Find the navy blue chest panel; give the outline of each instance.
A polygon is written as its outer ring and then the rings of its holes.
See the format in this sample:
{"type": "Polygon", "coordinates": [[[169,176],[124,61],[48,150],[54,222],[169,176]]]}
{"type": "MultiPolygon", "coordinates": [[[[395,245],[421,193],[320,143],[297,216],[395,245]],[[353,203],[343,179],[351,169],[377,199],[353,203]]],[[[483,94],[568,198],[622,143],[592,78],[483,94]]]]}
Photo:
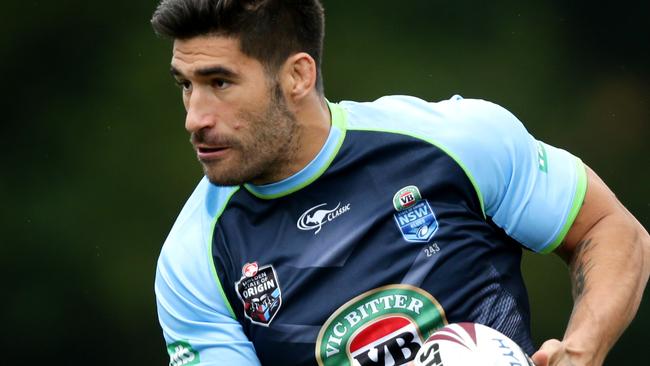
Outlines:
{"type": "Polygon", "coordinates": [[[290,195],[272,200],[261,200],[242,188],[234,195],[216,224],[213,236],[213,261],[227,297],[263,364],[274,365],[312,364],[345,364],[354,359],[362,365],[382,365],[406,363],[417,350],[421,339],[446,322],[473,321],[490,325],[510,336],[527,351],[531,352],[527,295],[520,274],[521,248],[483,216],[475,189],[461,167],[443,151],[428,143],[408,136],[377,132],[348,131],[343,146],[327,171],[312,184],[290,195]],[[418,319],[427,312],[436,316],[423,324],[418,319]],[[387,318],[391,324],[373,325],[387,318]],[[397,344],[394,337],[403,337],[397,344]]]}

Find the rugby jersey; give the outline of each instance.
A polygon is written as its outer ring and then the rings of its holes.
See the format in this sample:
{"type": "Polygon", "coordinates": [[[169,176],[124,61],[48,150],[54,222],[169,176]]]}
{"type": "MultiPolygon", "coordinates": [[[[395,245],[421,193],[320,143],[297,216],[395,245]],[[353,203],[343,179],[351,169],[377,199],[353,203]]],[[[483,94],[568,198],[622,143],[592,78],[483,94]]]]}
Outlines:
{"type": "Polygon", "coordinates": [[[159,318],[173,365],[399,365],[408,363],[433,331],[451,322],[474,322],[491,326],[513,339],[528,353],[532,353],[529,306],[520,268],[522,248],[543,253],[551,252],[561,243],[578,212],[586,190],[586,175],[582,161],[565,151],[534,139],[512,113],[491,102],[456,97],[433,104],[414,97],[393,96],[366,103],[349,102],[329,103],[333,122],[326,142],[314,160],[296,174],[281,181],[263,186],[246,184],[235,187],[215,186],[203,178],[185,205],[165,242],[158,263],[155,286],[159,318]]]}

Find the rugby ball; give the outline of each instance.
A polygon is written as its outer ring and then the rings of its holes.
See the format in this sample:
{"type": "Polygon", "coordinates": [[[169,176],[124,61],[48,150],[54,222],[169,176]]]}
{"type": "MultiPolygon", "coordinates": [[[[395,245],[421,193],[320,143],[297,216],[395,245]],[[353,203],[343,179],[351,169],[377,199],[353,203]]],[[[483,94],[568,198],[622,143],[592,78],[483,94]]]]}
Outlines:
{"type": "Polygon", "coordinates": [[[438,330],[429,337],[416,355],[414,364],[420,366],[534,366],[534,364],[522,349],[512,340],[498,331],[487,326],[475,323],[454,323],[446,326],[438,330]]]}

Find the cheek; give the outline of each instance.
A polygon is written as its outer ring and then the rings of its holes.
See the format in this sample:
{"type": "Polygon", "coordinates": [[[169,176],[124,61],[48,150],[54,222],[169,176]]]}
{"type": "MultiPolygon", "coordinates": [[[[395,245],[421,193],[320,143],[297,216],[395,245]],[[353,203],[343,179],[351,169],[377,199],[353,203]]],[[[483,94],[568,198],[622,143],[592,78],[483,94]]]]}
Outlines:
{"type": "Polygon", "coordinates": [[[182,98],[183,105],[185,109],[186,112],[190,111],[189,110],[189,98],[184,92],[182,98]]]}

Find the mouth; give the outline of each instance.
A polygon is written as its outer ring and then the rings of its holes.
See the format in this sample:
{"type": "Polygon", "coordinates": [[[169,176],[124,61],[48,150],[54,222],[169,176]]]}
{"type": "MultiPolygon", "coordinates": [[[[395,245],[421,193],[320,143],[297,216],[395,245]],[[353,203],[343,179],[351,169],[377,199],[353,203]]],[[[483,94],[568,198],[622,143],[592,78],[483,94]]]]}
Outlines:
{"type": "Polygon", "coordinates": [[[225,146],[214,147],[200,146],[196,146],[197,155],[198,159],[203,162],[209,161],[221,158],[226,154],[227,154],[231,147],[225,146]]]}

